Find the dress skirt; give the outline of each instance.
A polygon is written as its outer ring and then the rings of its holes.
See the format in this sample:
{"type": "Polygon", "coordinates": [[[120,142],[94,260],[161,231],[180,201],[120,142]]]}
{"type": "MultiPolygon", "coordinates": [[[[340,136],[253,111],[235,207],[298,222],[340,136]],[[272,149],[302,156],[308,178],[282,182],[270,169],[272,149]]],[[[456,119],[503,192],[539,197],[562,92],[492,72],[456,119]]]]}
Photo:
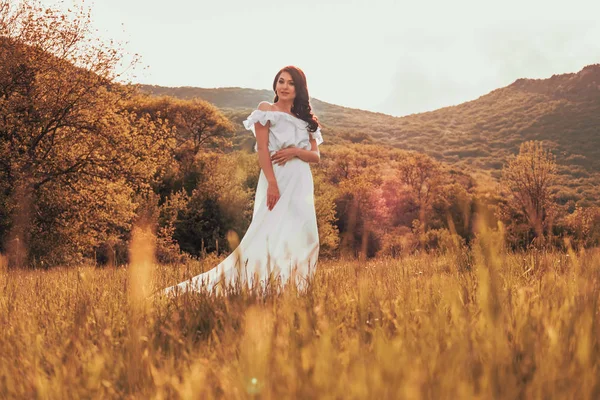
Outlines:
{"type": "Polygon", "coordinates": [[[194,291],[202,291],[224,293],[227,287],[245,285],[254,289],[260,288],[265,289],[274,283],[278,289],[294,281],[300,290],[306,288],[308,280],[313,276],[318,260],[319,240],[314,200],[314,185],[310,164],[295,156],[283,165],[273,164],[273,169],[281,196],[271,211],[267,206],[267,194],[268,182],[262,169],[257,184],[252,221],[237,248],[219,264],[212,269],[171,287],[164,289],[164,293],[169,295],[177,292],[194,291]]]}

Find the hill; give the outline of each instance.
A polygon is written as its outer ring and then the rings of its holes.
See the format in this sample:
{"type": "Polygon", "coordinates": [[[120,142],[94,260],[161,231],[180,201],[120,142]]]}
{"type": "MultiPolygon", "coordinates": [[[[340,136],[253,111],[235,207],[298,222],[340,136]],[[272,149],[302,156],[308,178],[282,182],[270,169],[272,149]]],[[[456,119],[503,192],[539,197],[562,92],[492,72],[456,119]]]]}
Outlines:
{"type": "MultiPolygon", "coordinates": [[[[600,90],[600,64],[587,66],[577,73],[554,75],[547,79],[519,79],[509,86],[495,90],[472,101],[428,112],[399,117],[339,106],[314,99],[310,100],[315,112],[323,124],[328,137],[328,144],[366,141],[426,153],[440,160],[473,172],[482,172],[495,178],[499,177],[502,166],[508,156],[517,153],[521,142],[528,140],[541,140],[556,155],[561,176],[560,183],[555,190],[560,202],[574,201],[587,203],[600,201],[600,90]]],[[[272,101],[272,91],[237,88],[208,89],[187,87],[173,88],[142,85],[142,91],[158,95],[169,95],[181,98],[200,97],[214,104],[240,125],[245,116],[262,100],[272,101]]],[[[253,140],[242,134],[240,146],[247,147],[246,140],[253,140]]]]}

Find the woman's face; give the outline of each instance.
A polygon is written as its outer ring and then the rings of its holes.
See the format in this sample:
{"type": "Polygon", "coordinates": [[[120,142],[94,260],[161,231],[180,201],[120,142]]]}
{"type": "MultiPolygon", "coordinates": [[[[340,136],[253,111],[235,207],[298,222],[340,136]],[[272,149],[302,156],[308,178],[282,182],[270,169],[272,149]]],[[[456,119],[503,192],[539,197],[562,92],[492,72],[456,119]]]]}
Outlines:
{"type": "Polygon", "coordinates": [[[294,83],[291,75],[287,71],[283,71],[280,75],[277,81],[276,88],[276,92],[280,100],[284,100],[293,101],[296,95],[294,83]]]}

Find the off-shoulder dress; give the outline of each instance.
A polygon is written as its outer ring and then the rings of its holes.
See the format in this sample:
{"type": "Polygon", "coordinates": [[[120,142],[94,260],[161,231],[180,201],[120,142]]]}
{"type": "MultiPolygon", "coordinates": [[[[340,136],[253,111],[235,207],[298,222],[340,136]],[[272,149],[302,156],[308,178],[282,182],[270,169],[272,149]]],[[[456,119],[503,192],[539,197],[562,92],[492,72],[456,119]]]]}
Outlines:
{"type": "MultiPolygon", "coordinates": [[[[314,274],[320,249],[314,198],[313,179],[309,163],[295,156],[283,165],[273,164],[273,169],[281,197],[270,211],[267,206],[267,189],[268,185],[264,172],[261,170],[256,190],[252,221],[237,248],[219,264],[211,269],[176,285],[164,289],[164,293],[168,295],[188,291],[203,291],[223,293],[225,287],[239,283],[254,288],[261,286],[266,289],[270,282],[282,287],[294,280],[299,289],[305,288],[308,279],[314,274]]],[[[319,145],[324,141],[319,127],[315,132],[309,132],[307,123],[293,115],[282,111],[272,111],[254,110],[243,123],[244,127],[252,132],[256,138],[255,123],[259,123],[264,126],[270,121],[268,144],[269,154],[291,146],[311,150],[310,137],[314,138],[319,145]]]]}

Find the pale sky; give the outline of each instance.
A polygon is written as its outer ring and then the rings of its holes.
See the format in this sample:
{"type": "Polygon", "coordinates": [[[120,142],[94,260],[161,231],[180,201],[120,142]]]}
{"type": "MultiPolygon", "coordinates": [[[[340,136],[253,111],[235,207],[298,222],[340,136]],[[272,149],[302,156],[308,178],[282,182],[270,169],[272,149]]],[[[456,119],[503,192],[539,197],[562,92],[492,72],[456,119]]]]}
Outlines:
{"type": "MultiPolygon", "coordinates": [[[[502,1],[440,0],[435,1],[351,0],[260,1],[238,0],[87,0],[82,3],[92,8],[92,19],[102,38],[126,42],[125,50],[141,55],[136,82],[166,86],[240,87],[270,90],[275,75],[281,67],[291,64],[300,67],[306,73],[310,96],[330,103],[399,116],[431,110],[475,99],[497,88],[507,86],[519,78],[548,78],[554,74],[577,72],[587,65],[600,62],[600,0],[506,0],[502,1]]],[[[64,4],[81,4],[83,0],[65,0],[64,4]]],[[[53,0],[41,0],[45,4],[60,4],[53,0]]]]}

